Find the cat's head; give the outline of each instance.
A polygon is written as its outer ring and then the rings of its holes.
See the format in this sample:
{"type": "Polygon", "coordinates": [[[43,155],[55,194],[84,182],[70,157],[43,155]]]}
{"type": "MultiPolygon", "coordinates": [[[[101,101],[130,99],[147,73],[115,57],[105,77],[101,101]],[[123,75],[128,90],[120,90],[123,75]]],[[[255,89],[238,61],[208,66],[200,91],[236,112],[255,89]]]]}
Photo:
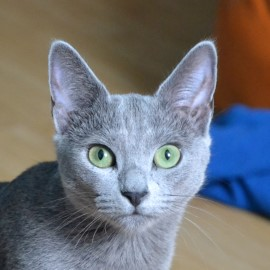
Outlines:
{"type": "Polygon", "coordinates": [[[209,160],[209,148],[210,144],[209,129],[213,106],[213,95],[216,83],[217,61],[215,46],[211,41],[204,41],[194,47],[177,66],[152,97],[135,94],[119,95],[111,95],[76,51],[68,43],[57,41],[52,44],[49,56],[49,79],[52,102],[52,111],[56,132],[55,138],[60,175],[66,194],[75,207],[82,211],[96,216],[112,225],[131,230],[149,225],[158,220],[182,215],[187,202],[197,193],[204,180],[206,167],[209,160]]]}

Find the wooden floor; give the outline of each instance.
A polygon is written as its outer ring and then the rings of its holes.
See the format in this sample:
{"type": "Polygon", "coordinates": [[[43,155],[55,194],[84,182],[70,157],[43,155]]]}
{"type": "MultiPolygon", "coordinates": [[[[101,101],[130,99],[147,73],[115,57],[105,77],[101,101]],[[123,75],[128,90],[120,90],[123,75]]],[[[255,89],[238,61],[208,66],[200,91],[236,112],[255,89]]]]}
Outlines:
{"type": "MultiPolygon", "coordinates": [[[[216,0],[198,1],[194,0],[168,1],[155,0],[147,1],[101,0],[97,1],[85,0],[70,1],[66,0],[37,0],[5,1],[0,0],[0,180],[11,180],[26,168],[38,162],[55,158],[52,140],[53,130],[50,113],[49,94],[47,83],[47,54],[50,42],[54,39],[65,39],[78,49],[99,77],[112,92],[125,92],[134,91],[144,93],[153,92],[187,50],[198,41],[211,36],[216,8],[216,0]]],[[[246,269],[270,269],[270,222],[261,218],[222,206],[215,203],[197,199],[191,205],[179,235],[173,269],[204,270],[246,269]]]]}

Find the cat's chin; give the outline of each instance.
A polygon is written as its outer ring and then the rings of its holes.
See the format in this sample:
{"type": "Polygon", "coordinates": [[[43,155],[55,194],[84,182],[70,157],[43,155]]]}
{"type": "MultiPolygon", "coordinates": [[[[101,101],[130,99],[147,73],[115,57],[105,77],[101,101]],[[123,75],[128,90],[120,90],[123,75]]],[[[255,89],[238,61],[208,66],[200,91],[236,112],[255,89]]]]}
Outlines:
{"type": "Polygon", "coordinates": [[[150,227],[154,222],[154,218],[152,217],[139,214],[133,214],[129,215],[125,215],[117,217],[115,221],[120,229],[128,232],[135,233],[138,231],[143,231],[150,227]]]}

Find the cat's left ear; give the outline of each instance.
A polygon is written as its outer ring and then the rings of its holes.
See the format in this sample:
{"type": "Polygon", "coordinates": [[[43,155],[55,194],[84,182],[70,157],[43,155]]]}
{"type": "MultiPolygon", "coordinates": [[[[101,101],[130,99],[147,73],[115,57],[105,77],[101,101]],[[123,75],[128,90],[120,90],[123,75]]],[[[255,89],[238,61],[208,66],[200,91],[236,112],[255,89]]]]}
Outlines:
{"type": "Polygon", "coordinates": [[[161,101],[172,110],[184,110],[194,119],[201,129],[205,130],[209,125],[212,116],[213,104],[213,95],[216,87],[217,69],[217,54],[215,46],[212,41],[203,41],[198,44],[192,49],[189,52],[184,58],[176,67],[166,80],[161,84],[156,94],[161,101]]]}

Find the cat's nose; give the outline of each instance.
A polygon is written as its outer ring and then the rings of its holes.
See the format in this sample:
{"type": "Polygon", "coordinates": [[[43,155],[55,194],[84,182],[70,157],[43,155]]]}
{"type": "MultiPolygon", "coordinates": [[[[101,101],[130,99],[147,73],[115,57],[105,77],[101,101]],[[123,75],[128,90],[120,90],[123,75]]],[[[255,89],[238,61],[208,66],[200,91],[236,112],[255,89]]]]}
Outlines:
{"type": "Polygon", "coordinates": [[[144,192],[121,192],[123,196],[127,198],[134,207],[136,207],[140,204],[142,200],[148,193],[147,191],[142,191],[144,192]]]}

